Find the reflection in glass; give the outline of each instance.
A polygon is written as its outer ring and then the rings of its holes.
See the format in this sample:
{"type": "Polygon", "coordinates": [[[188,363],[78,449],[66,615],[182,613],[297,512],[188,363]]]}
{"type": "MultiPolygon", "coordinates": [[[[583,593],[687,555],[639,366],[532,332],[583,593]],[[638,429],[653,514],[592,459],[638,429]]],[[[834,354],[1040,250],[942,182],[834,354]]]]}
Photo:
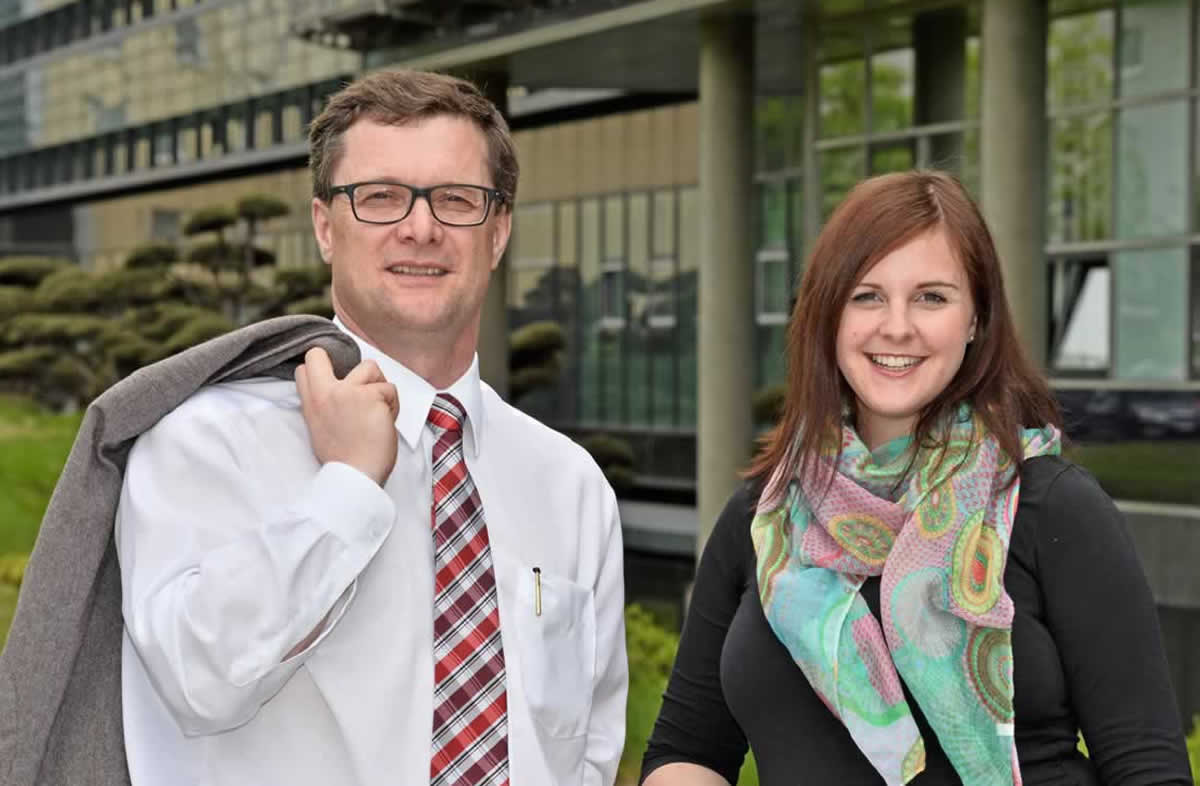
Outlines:
{"type": "Polygon", "coordinates": [[[1120,66],[1120,82],[1118,92],[1123,97],[1142,95],[1187,87],[1189,71],[1188,52],[1188,36],[1191,0],[1126,0],[1122,5],[1119,60],[1120,66]]]}
{"type": "Polygon", "coordinates": [[[1185,378],[1188,332],[1187,317],[1189,277],[1187,251],[1182,248],[1118,252],[1114,256],[1116,375],[1121,378],[1139,379],[1179,380],[1185,378]]]}
{"type": "Polygon", "coordinates": [[[1187,104],[1183,100],[1122,110],[1119,115],[1117,181],[1118,186],[1117,215],[1117,235],[1123,238],[1170,235],[1184,232],[1186,228],[1188,129],[1187,104]]]}
{"type": "Polygon", "coordinates": [[[803,143],[803,117],[804,101],[802,97],[773,96],[758,99],[755,110],[756,143],[755,147],[756,161],[755,170],[761,172],[800,167],[802,163],[803,143]]]}
{"type": "Polygon", "coordinates": [[[786,321],[791,297],[791,285],[789,279],[789,260],[786,251],[779,249],[767,249],[758,252],[756,259],[757,268],[756,283],[756,309],[757,321],[761,324],[775,324],[786,321]]]}
{"type": "Polygon", "coordinates": [[[786,183],[783,181],[763,182],[759,187],[760,199],[760,227],[759,248],[787,248],[787,202],[786,183]]]}
{"type": "Polygon", "coordinates": [[[1193,376],[1200,376],[1200,252],[1193,250],[1191,265],[1191,294],[1190,298],[1191,308],[1191,372],[1193,376]]]}
{"type": "Polygon", "coordinates": [[[601,333],[595,327],[601,315],[600,296],[600,207],[597,199],[590,198],[581,201],[579,226],[580,234],[580,285],[581,301],[579,311],[581,323],[582,344],[580,348],[579,398],[580,402],[580,419],[585,422],[598,422],[600,415],[600,377],[599,372],[601,344],[601,333]]]}
{"type": "Polygon", "coordinates": [[[865,129],[865,107],[866,93],[865,62],[861,59],[822,65],[819,72],[820,92],[820,136],[824,138],[863,133],[865,129]]]}
{"type": "Polygon", "coordinates": [[[1050,158],[1051,166],[1047,203],[1049,240],[1060,243],[1106,239],[1112,236],[1113,169],[1112,162],[1112,122],[1110,112],[1097,114],[1071,115],[1051,122],[1050,158]]]}
{"type": "Polygon", "coordinates": [[[1047,65],[1047,104],[1051,112],[1064,107],[1105,103],[1113,97],[1113,63],[1115,15],[1111,8],[1055,18],[1050,22],[1048,34],[1047,65]]]}
{"type": "Polygon", "coordinates": [[[913,123],[914,67],[914,54],[912,48],[904,48],[874,54],[871,59],[871,119],[873,131],[893,131],[910,127],[913,123]]]}
{"type": "Polygon", "coordinates": [[[1051,365],[1056,372],[1097,372],[1107,370],[1110,364],[1110,272],[1105,259],[1060,260],[1052,264],[1050,297],[1051,303],[1051,365]]]}
{"type": "Polygon", "coordinates": [[[828,220],[833,211],[852,187],[864,177],[865,150],[858,146],[848,148],[829,150],[819,156],[819,169],[821,177],[822,195],[822,221],[828,220]]]}
{"type": "Polygon", "coordinates": [[[875,175],[907,170],[915,166],[913,146],[911,141],[884,146],[878,145],[871,147],[870,168],[870,174],[875,175]]]}
{"type": "Polygon", "coordinates": [[[697,404],[696,383],[698,370],[697,363],[697,333],[696,324],[698,309],[697,275],[699,256],[699,190],[694,186],[679,191],[680,204],[679,209],[680,237],[678,307],[679,320],[678,337],[678,416],[675,425],[687,428],[695,428],[697,419],[697,404]]]}

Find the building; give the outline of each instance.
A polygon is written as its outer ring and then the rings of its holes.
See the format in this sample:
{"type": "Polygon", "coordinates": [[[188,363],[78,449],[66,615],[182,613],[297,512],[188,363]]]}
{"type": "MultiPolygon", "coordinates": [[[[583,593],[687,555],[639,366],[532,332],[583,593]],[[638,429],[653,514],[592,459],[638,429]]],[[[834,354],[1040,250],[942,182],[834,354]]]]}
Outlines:
{"type": "Polygon", "coordinates": [[[96,268],[117,265],[131,246],[153,240],[176,241],[188,211],[254,191],[272,191],[294,202],[293,217],[272,224],[266,239],[283,264],[316,263],[307,217],[304,129],[325,95],[350,75],[390,64],[455,71],[479,80],[506,107],[517,133],[523,169],[513,246],[489,313],[482,358],[487,376],[503,387],[508,331],[529,322],[556,319],[569,336],[563,372],[556,388],[528,394],[519,404],[571,434],[616,434],[634,449],[636,481],[624,498],[632,595],[688,580],[691,557],[734,483],[758,427],[746,402],[782,376],[783,335],[792,285],[823,219],[851,185],[866,174],[931,165],[956,171],[980,199],[997,238],[1023,339],[1046,367],[1070,417],[1079,457],[1121,502],[1156,594],[1183,710],[1200,713],[1200,382],[1200,157],[1200,0],[230,0],[0,0],[0,253],[60,252],[96,268]]]}

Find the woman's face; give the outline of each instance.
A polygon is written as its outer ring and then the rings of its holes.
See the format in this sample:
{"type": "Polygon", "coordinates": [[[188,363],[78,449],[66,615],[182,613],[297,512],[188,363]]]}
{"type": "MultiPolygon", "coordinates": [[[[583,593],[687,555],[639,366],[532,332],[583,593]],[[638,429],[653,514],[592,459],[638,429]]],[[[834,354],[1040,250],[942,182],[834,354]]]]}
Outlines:
{"type": "Polygon", "coordinates": [[[912,431],[921,412],[949,385],[960,367],[975,329],[975,309],[966,272],[952,252],[943,231],[935,228],[894,250],[877,263],[853,289],[840,317],[836,341],[836,356],[839,369],[857,398],[857,431],[870,449],[912,431]]]}

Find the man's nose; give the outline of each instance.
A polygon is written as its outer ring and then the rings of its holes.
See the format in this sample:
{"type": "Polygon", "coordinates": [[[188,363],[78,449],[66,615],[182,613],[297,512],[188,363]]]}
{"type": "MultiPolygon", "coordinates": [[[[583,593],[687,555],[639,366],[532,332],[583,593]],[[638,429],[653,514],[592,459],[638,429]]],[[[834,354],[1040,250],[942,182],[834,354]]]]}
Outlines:
{"type": "Polygon", "coordinates": [[[408,216],[396,224],[397,231],[401,238],[420,244],[424,244],[436,241],[442,230],[441,225],[433,215],[431,204],[426,195],[421,195],[416,197],[408,216]]]}

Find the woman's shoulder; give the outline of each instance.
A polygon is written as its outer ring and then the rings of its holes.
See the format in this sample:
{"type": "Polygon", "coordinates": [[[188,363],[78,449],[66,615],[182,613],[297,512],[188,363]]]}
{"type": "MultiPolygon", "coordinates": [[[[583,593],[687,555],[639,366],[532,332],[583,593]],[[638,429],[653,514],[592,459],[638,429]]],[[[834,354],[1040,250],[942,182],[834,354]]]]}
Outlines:
{"type": "Polygon", "coordinates": [[[1017,516],[1020,528],[1033,529],[1039,541],[1061,542],[1074,540],[1076,536],[1095,537],[1104,532],[1118,536],[1124,529],[1123,520],[1112,499],[1088,470],[1061,456],[1042,456],[1026,460],[1021,467],[1017,516]]]}
{"type": "Polygon", "coordinates": [[[1027,459],[1022,464],[1020,472],[1020,495],[1023,500],[1039,500],[1045,504],[1054,505],[1081,501],[1094,502],[1112,502],[1099,483],[1089,471],[1061,455],[1045,455],[1027,459]]]}

